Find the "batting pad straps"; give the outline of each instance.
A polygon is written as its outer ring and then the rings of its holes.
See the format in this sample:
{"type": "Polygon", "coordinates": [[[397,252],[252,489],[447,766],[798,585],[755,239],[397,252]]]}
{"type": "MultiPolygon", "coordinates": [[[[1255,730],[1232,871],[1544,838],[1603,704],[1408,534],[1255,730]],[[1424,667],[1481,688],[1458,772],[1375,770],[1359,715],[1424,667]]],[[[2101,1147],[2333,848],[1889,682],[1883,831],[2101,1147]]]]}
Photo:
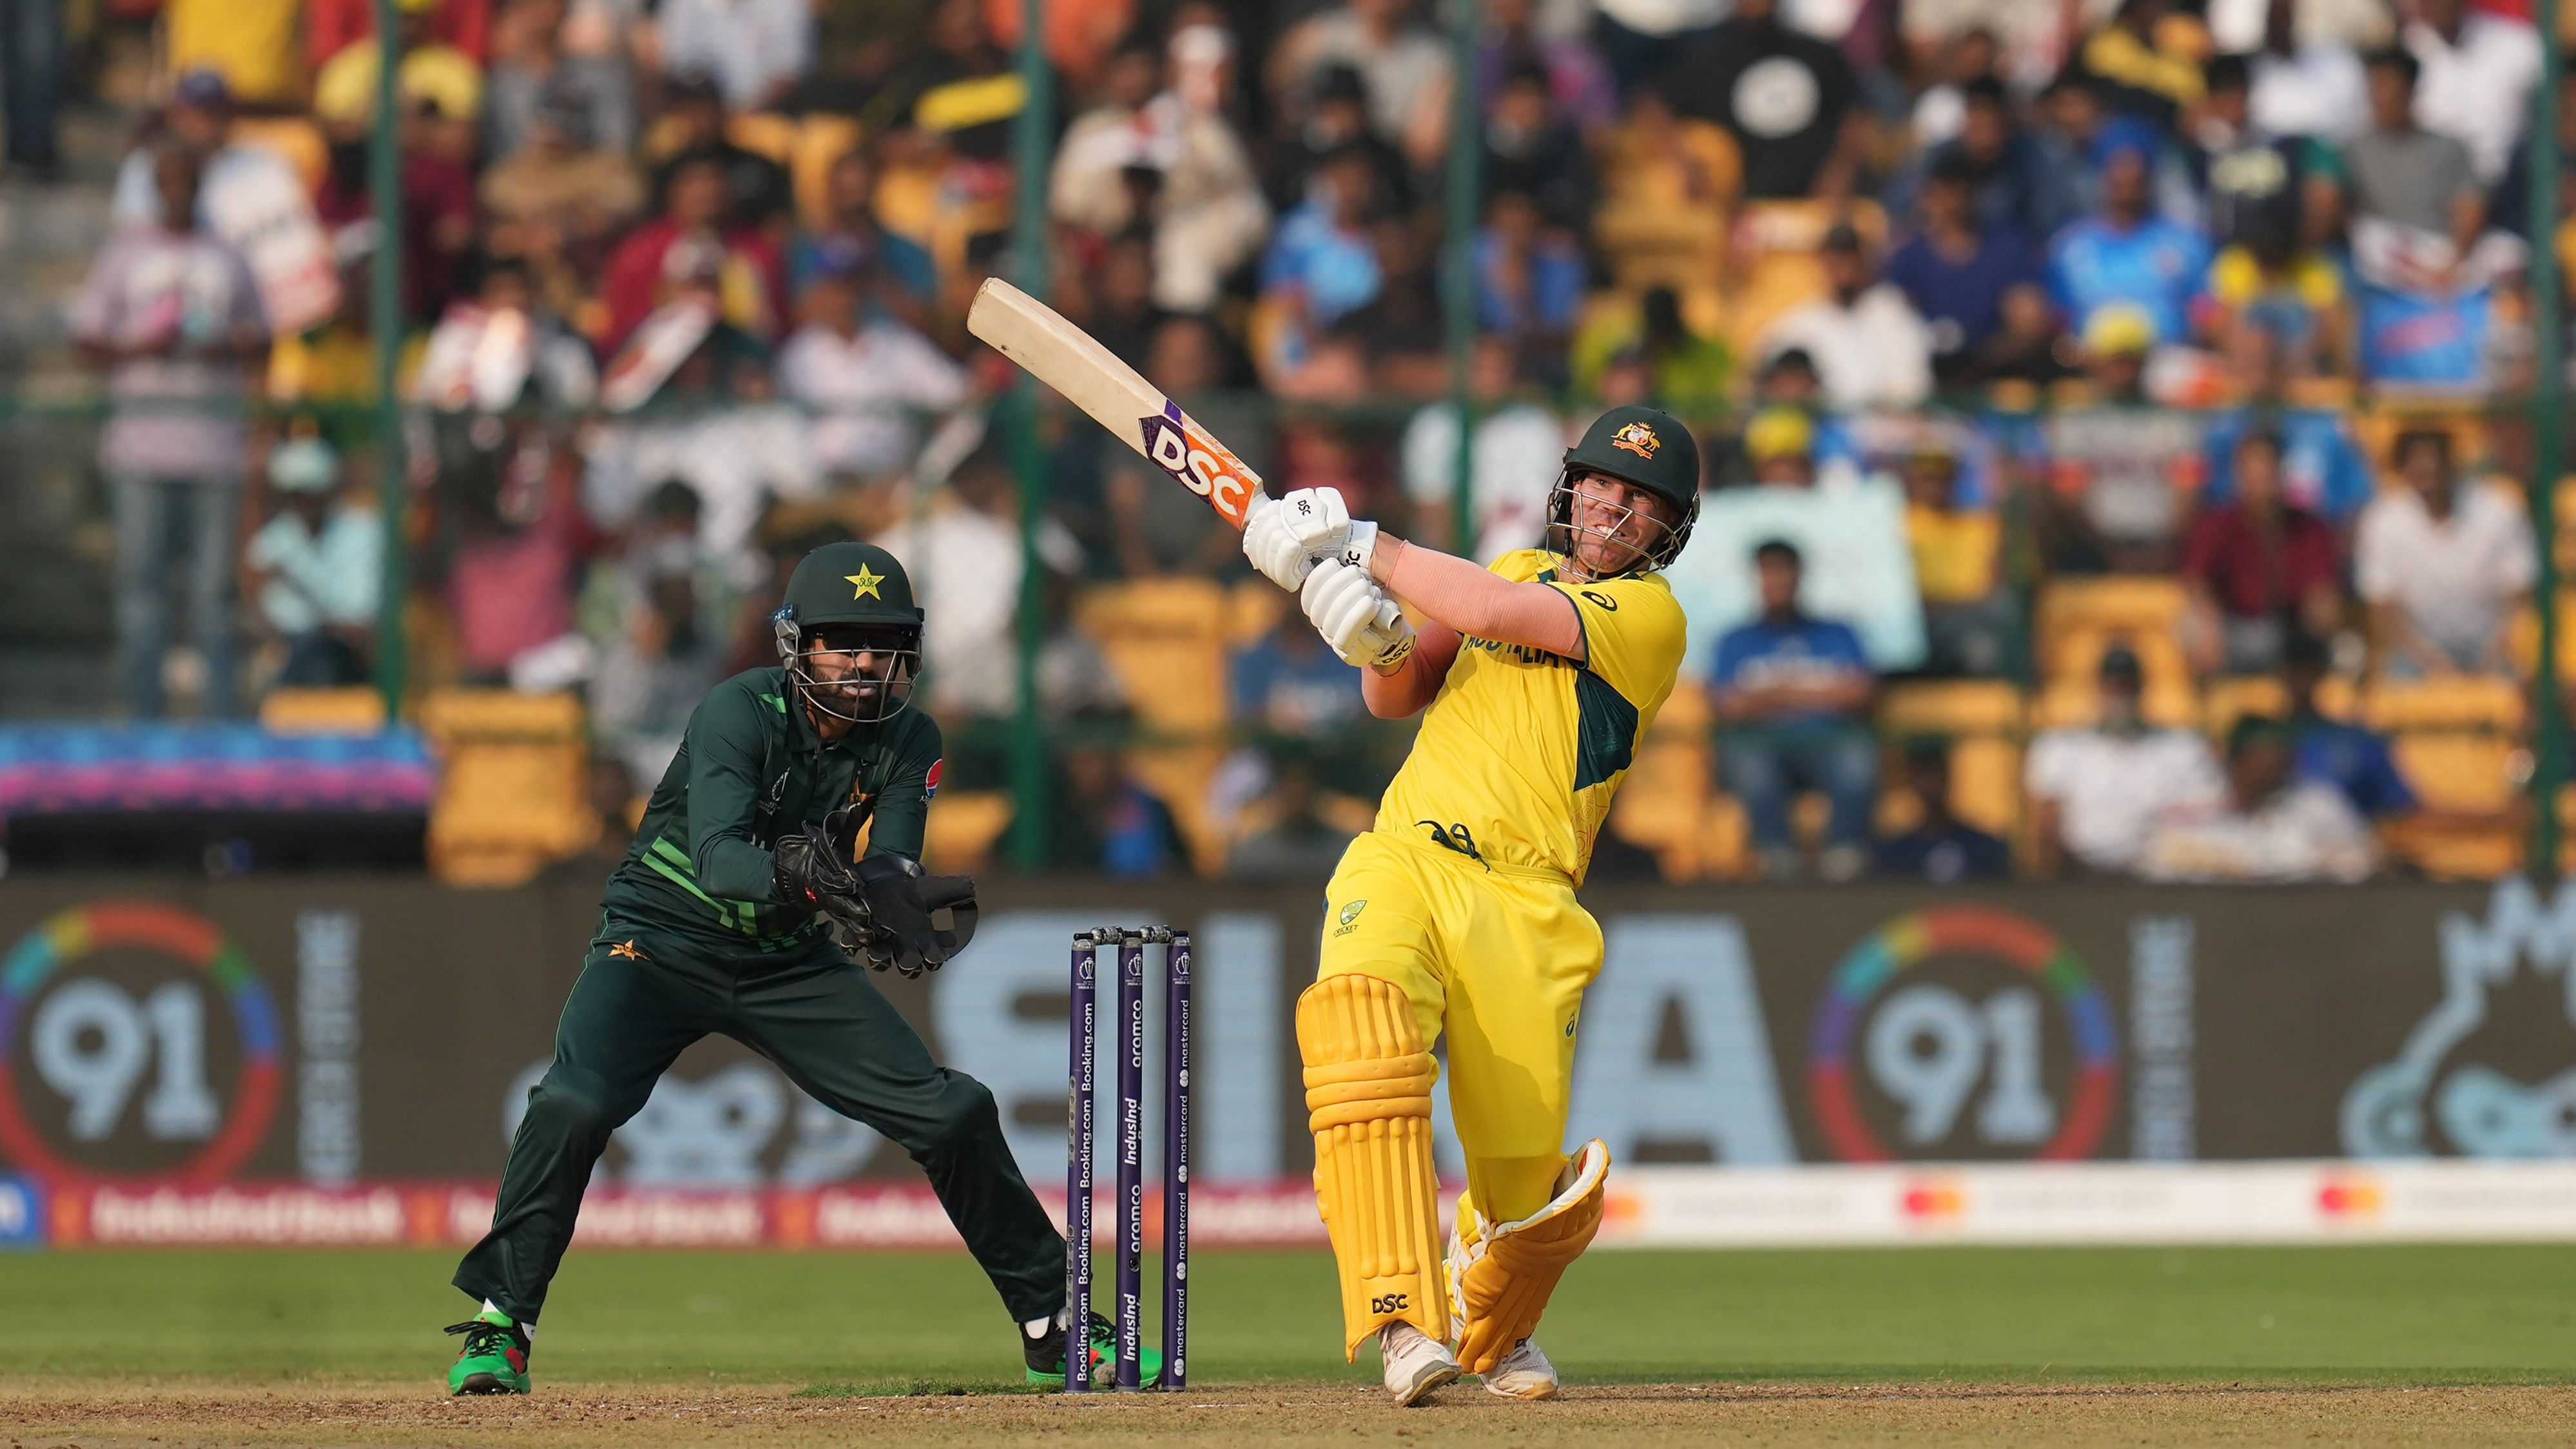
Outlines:
{"type": "Polygon", "coordinates": [[[1449,1326],[1438,1226],[1438,1189],[1431,1151],[1430,1095],[1436,1067],[1421,1041],[1409,999],[1392,983],[1362,975],[1336,975],[1319,981],[1300,996],[1296,1020],[1316,1156],[1315,1181],[1318,1206],[1333,1244],[1344,1308],[1347,1356],[1387,1322],[1406,1321],[1437,1340],[1449,1326]]]}
{"type": "Polygon", "coordinates": [[[1470,1206],[1462,1204],[1459,1232],[1452,1238],[1447,1270],[1459,1359],[1466,1372],[1483,1374],[1533,1332],[1562,1273],[1586,1249],[1596,1233],[1603,1214],[1609,1156],[1605,1144],[1595,1138],[1578,1151],[1559,1180],[1557,1195],[1537,1212],[1521,1220],[1499,1224],[1480,1222],[1470,1206]]]}

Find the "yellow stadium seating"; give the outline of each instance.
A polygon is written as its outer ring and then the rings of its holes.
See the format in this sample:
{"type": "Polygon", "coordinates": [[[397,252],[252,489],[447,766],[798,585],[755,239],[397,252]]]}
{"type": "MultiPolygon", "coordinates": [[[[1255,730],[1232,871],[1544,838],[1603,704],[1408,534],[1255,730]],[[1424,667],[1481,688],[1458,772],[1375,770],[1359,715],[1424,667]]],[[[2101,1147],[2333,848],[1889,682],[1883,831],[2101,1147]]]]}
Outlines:
{"type": "Polygon", "coordinates": [[[2409,681],[2381,681],[2365,692],[2361,702],[2361,720],[2373,729],[2394,733],[2435,730],[2478,731],[2509,736],[2523,728],[2526,700],[2515,681],[2493,676],[2453,676],[2409,681]]]}
{"type": "Polygon", "coordinates": [[[1077,604],[1077,623],[1106,653],[1140,722],[1167,732],[1208,732],[1226,724],[1225,657],[1230,607],[1225,589],[1206,579],[1174,577],[1127,582],[1092,589],[1077,604]]]}
{"type": "MultiPolygon", "coordinates": [[[[2279,679],[2267,676],[2225,676],[2207,680],[2203,687],[2203,729],[2215,739],[2223,740],[2239,718],[2250,713],[2282,717],[2288,710],[2288,696],[2279,679]]],[[[2317,708],[2328,718],[2342,720],[2353,719],[2359,705],[2351,681],[2341,676],[2328,676],[2317,688],[2317,708]]]]}
{"type": "Polygon", "coordinates": [[[1012,818],[1012,800],[1007,791],[979,791],[943,792],[927,817],[923,854],[924,867],[939,874],[973,873],[987,868],[992,861],[996,845],[1012,818]]]}
{"type": "Polygon", "coordinates": [[[861,125],[851,117],[817,112],[804,116],[796,132],[788,159],[797,213],[808,226],[819,228],[827,224],[830,210],[828,190],[831,168],[846,154],[859,146],[863,136],[861,125]]]}
{"type": "Polygon", "coordinates": [[[372,687],[357,686],[344,688],[281,688],[273,691],[262,701],[259,713],[260,726],[271,734],[376,734],[386,726],[384,696],[372,687]]]}
{"type": "Polygon", "coordinates": [[[429,863],[435,875],[451,885],[504,886],[525,882],[549,861],[577,851],[594,837],[599,825],[587,797],[585,723],[579,700],[569,694],[525,695],[505,690],[453,689],[434,692],[421,706],[421,724],[441,767],[428,833],[429,863]]]}
{"type": "Polygon", "coordinates": [[[2036,729],[2087,724],[2098,715],[2097,679],[2100,656],[2114,644],[2125,645],[2139,657],[2144,687],[2143,712],[2152,723],[2189,728],[2201,722],[2197,690],[2176,632],[2189,603],[2181,584],[2170,577],[2119,577],[2060,580],[2042,591],[2036,616],[2035,645],[2044,680],[2032,723],[2036,729]]]}

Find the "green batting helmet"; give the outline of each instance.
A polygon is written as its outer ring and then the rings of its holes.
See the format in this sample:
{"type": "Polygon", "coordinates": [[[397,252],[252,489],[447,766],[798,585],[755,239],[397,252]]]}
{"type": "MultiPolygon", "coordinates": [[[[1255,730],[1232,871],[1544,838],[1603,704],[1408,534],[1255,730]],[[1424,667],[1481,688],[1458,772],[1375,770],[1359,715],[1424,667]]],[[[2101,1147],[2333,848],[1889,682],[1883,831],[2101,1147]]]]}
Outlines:
{"type": "Polygon", "coordinates": [[[1687,427],[1665,412],[1638,404],[1611,409],[1594,422],[1577,444],[1566,452],[1560,477],[1549,501],[1548,548],[1573,559],[1578,536],[1588,536],[1626,548],[1635,557],[1625,566],[1604,571],[1604,578],[1667,568],[1686,542],[1698,513],[1700,461],[1697,443],[1687,427]],[[1631,484],[1671,504],[1677,520],[1651,520],[1661,527],[1660,536],[1644,542],[1625,537],[1629,517],[1623,516],[1607,530],[1577,525],[1573,484],[1585,475],[1601,475],[1631,484]]]}
{"type": "Polygon", "coordinates": [[[857,723],[878,722],[906,708],[919,670],[924,615],[901,563],[880,546],[841,541],[813,550],[794,568],[781,606],[772,615],[774,638],[802,699],[820,712],[857,723]],[[838,680],[818,681],[810,671],[818,635],[835,635],[829,652],[866,654],[878,667],[838,680]]]}

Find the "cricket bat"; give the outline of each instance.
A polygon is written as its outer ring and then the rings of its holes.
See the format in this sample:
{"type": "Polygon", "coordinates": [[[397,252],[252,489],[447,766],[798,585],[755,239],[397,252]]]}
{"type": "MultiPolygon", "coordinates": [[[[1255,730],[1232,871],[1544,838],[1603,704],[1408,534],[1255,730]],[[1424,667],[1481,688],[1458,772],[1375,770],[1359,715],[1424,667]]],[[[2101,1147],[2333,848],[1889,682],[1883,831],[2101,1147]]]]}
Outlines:
{"type": "Polygon", "coordinates": [[[968,312],[968,330],[1055,390],[1183,486],[1207,501],[1233,528],[1244,528],[1248,506],[1263,492],[1261,479],[1168,398],[1103,346],[1052,309],[1000,278],[989,278],[980,287],[968,312]]]}

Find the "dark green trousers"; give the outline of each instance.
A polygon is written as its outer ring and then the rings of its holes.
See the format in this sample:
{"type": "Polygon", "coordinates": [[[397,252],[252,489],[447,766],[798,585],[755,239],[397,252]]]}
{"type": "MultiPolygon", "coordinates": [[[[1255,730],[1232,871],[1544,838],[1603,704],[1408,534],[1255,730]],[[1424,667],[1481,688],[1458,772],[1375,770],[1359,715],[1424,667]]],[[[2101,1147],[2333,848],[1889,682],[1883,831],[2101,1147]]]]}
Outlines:
{"type": "Polygon", "coordinates": [[[490,1231],[463,1259],[452,1282],[524,1322],[535,1322],[573,1230],[583,1193],[611,1134],[644,1106],[654,1084],[686,1046],[711,1033],[731,1037],[771,1060],[805,1093],[897,1142],[917,1162],[1014,1321],[1053,1315],[1065,1302],[1064,1241],[1024,1181],[1005,1143],[993,1094],[976,1079],[938,1066],[917,1033],[827,938],[773,952],[711,949],[703,940],[608,918],[561,1013],[552,1065],[532,1093],[509,1153],[490,1231]]]}

